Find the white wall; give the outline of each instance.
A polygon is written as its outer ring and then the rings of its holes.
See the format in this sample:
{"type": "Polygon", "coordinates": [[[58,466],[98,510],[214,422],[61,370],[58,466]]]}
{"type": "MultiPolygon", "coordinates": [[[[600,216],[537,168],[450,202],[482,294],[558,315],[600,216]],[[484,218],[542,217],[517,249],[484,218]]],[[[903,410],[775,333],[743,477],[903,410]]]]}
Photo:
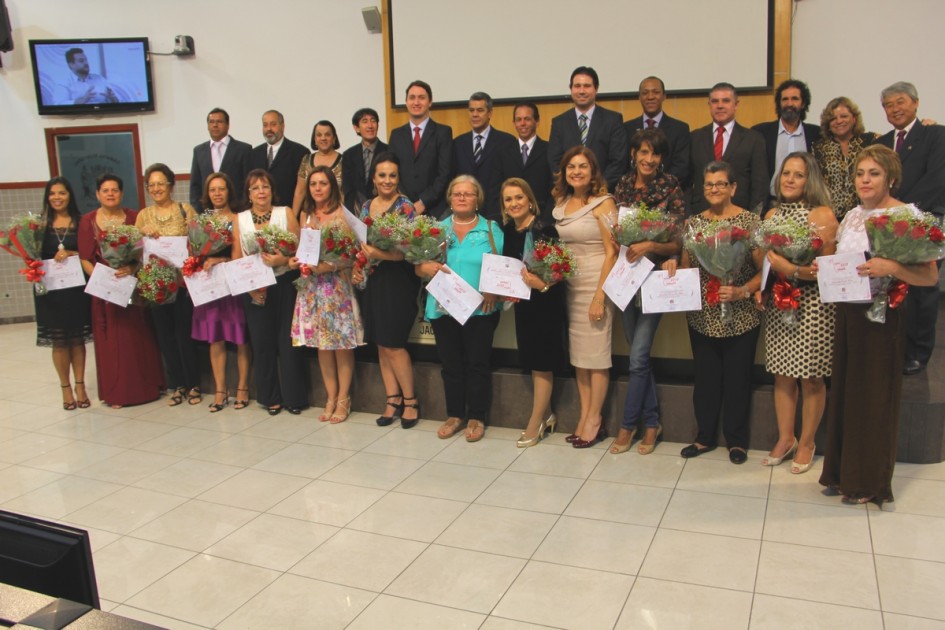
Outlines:
{"type": "Polygon", "coordinates": [[[359,10],[371,0],[266,0],[165,0],[155,3],[132,0],[7,0],[15,38],[15,51],[3,55],[3,67],[0,71],[0,147],[5,147],[0,164],[0,182],[37,181],[49,178],[43,128],[124,123],[138,123],[141,137],[142,163],[165,162],[176,172],[189,173],[193,146],[208,138],[204,117],[213,106],[225,107],[231,117],[231,136],[255,145],[262,142],[260,117],[267,108],[280,109],[287,119],[286,136],[307,146],[313,122],[327,118],[337,126],[343,149],[357,141],[349,120],[358,107],[369,106],[381,112],[381,136],[386,138],[382,35],[367,33],[359,10]],[[90,117],[38,116],[27,40],[85,37],[148,36],[152,52],[171,52],[176,34],[191,35],[195,41],[195,58],[152,57],[152,69],[156,95],[155,113],[90,117]]]}
{"type": "Polygon", "coordinates": [[[919,116],[945,123],[945,83],[942,79],[945,60],[945,0],[796,0],[792,48],[792,75],[809,83],[813,96],[808,121],[819,125],[820,112],[830,99],[842,95],[850,98],[861,108],[867,131],[884,133],[891,129],[880,103],[880,90],[897,81],[907,81],[916,85],[920,98],[919,116]]]}

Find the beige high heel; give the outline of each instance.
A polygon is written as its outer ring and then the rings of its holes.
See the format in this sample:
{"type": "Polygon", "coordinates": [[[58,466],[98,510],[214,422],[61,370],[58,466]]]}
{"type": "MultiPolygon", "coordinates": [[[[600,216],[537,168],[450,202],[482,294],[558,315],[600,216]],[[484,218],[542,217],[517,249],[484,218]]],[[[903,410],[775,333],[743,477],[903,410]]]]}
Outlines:
{"type": "Polygon", "coordinates": [[[637,431],[637,427],[635,425],[633,429],[624,429],[623,427],[618,431],[618,435],[614,442],[609,449],[610,454],[621,454],[626,452],[629,450],[637,431]],[[629,438],[625,444],[619,444],[615,441],[620,438],[620,431],[629,431],[629,438]]]}
{"type": "Polygon", "coordinates": [[[536,445],[545,437],[545,433],[553,434],[556,423],[556,417],[553,412],[546,420],[541,421],[536,435],[531,438],[525,438],[523,432],[521,437],[517,440],[516,445],[519,448],[527,448],[536,445]]]}
{"type": "MultiPolygon", "coordinates": [[[[656,434],[654,440],[652,444],[648,444],[641,442],[638,446],[638,453],[641,455],[647,455],[652,453],[655,449],[658,440],[663,430],[662,424],[658,424],[656,434]]],[[[645,440],[645,433],[644,438],[645,440]]]]}
{"type": "Polygon", "coordinates": [[[811,458],[809,462],[805,464],[800,464],[793,460],[792,465],[790,471],[793,474],[801,474],[806,472],[810,470],[813,465],[815,457],[816,447],[814,444],[811,451],[811,458]]]}
{"type": "Polygon", "coordinates": [[[770,454],[761,460],[761,466],[778,466],[786,459],[796,453],[799,443],[796,437],[792,446],[783,454],[779,457],[772,457],[770,454]]]}

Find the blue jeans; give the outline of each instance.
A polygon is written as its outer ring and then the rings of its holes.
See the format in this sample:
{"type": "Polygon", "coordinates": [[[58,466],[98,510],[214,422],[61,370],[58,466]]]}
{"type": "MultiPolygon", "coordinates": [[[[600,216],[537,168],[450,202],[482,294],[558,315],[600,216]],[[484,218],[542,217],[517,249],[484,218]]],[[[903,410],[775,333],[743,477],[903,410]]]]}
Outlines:
{"type": "Polygon", "coordinates": [[[627,307],[622,316],[625,335],[630,348],[629,361],[629,376],[622,425],[626,429],[632,429],[642,417],[646,427],[656,427],[659,423],[660,413],[655,381],[652,371],[650,356],[651,349],[661,317],[660,313],[644,314],[634,298],[627,307]]]}

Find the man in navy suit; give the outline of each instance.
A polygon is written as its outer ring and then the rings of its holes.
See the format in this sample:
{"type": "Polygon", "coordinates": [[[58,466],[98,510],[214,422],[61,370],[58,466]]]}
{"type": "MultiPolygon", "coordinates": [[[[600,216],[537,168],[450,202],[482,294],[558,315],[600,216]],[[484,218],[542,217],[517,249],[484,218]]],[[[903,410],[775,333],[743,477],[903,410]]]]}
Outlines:
{"type": "Polygon", "coordinates": [[[643,115],[627,121],[624,125],[628,142],[637,131],[644,129],[657,128],[663,131],[667,139],[669,150],[663,158],[662,163],[666,171],[676,177],[684,190],[688,186],[689,176],[690,128],[688,124],[665,114],[661,108],[665,99],[665,84],[659,77],[651,76],[644,79],[639,86],[639,99],[643,109],[643,115]]]}
{"type": "Polygon", "coordinates": [[[262,115],[263,134],[266,141],[253,149],[251,157],[251,169],[266,169],[275,180],[274,205],[291,206],[297,185],[299,164],[304,157],[309,155],[308,147],[284,137],[285,125],[284,116],[276,110],[268,110],[262,115]]]}
{"type": "MultiPolygon", "coordinates": [[[[897,199],[914,204],[922,210],[934,213],[940,220],[945,212],[945,127],[938,125],[924,126],[917,118],[919,99],[915,85],[905,82],[897,82],[882,91],[882,102],[888,121],[895,128],[880,138],[878,142],[896,151],[902,160],[902,183],[898,182],[898,192],[894,195],[897,199]]],[[[919,373],[930,359],[935,343],[935,332],[939,299],[939,287],[921,287],[911,286],[906,299],[906,341],[904,373],[908,375],[919,373]]]]}
{"type": "Polygon", "coordinates": [[[757,124],[751,128],[760,133],[765,141],[768,176],[770,184],[766,207],[771,207],[776,196],[776,185],[784,159],[791,153],[797,151],[811,152],[812,145],[820,138],[821,131],[818,125],[803,123],[810,108],[811,94],[808,86],[804,82],[790,78],[779,85],[774,96],[777,120],[757,124]]]}
{"type": "Polygon", "coordinates": [[[511,177],[517,177],[525,180],[533,190],[539,205],[540,214],[545,224],[553,224],[551,213],[554,203],[551,193],[553,186],[552,172],[548,158],[548,142],[538,137],[536,133],[540,117],[538,106],[530,102],[520,102],[513,107],[513,122],[518,137],[500,151],[497,162],[498,172],[496,178],[500,183],[511,177]]]}
{"type": "Polygon", "coordinates": [[[251,159],[252,147],[247,143],[241,142],[228,135],[229,127],[229,114],[221,108],[213,108],[207,116],[207,125],[210,136],[210,140],[194,147],[190,181],[190,203],[199,212],[201,208],[200,202],[204,182],[207,176],[214,172],[222,172],[228,175],[232,181],[236,190],[232,191],[231,200],[231,208],[236,209],[241,208],[246,176],[251,169],[251,159]]]}
{"type": "Polygon", "coordinates": [[[463,134],[453,140],[452,175],[471,175],[478,180],[485,193],[484,207],[478,209],[481,215],[493,220],[500,220],[499,195],[499,188],[503,180],[499,179],[498,154],[506,148],[515,144],[515,138],[510,134],[494,129],[491,125],[493,102],[491,96],[484,92],[475,92],[469,97],[468,107],[471,131],[463,134]]]}
{"type": "Polygon", "coordinates": [[[729,83],[718,83],[711,89],[708,104],[713,122],[691,133],[690,172],[692,181],[690,213],[695,214],[709,207],[703,192],[705,166],[710,162],[721,160],[731,165],[736,189],[732,200],[735,205],[757,213],[761,212],[768,193],[768,181],[765,153],[765,143],[760,134],[735,122],[738,100],[736,88],[729,83]]]}
{"type": "Polygon", "coordinates": [[[572,72],[570,82],[571,97],[575,107],[553,118],[549,142],[549,159],[552,172],[558,172],[564,152],[582,143],[593,151],[610,191],[614,190],[620,177],[627,172],[629,164],[628,142],[620,114],[595,104],[600,80],[594,68],[580,66],[572,72]]]}
{"type": "Polygon", "coordinates": [[[388,145],[380,140],[377,135],[379,120],[378,112],[371,108],[361,108],[355,112],[352,118],[353,129],[360,138],[360,142],[346,149],[342,155],[342,173],[344,206],[357,215],[365,201],[375,196],[370,170],[376,157],[389,149],[388,145]]]}
{"type": "Polygon", "coordinates": [[[400,161],[400,180],[403,193],[412,201],[418,214],[426,213],[438,218],[445,214],[447,207],[445,195],[450,176],[452,145],[452,127],[434,122],[429,114],[432,103],[432,88],[425,82],[417,80],[410,83],[406,91],[406,106],[410,118],[409,123],[393,130],[390,135],[389,145],[400,161]]]}

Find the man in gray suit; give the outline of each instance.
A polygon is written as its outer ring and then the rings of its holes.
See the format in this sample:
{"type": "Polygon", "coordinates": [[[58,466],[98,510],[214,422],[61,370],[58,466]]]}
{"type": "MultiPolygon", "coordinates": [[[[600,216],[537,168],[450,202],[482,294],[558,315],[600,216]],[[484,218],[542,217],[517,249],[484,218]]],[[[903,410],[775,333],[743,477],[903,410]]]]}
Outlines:
{"type": "Polygon", "coordinates": [[[229,136],[229,114],[221,108],[213,108],[207,116],[207,125],[211,140],[197,145],[193,151],[190,185],[190,203],[197,211],[201,210],[200,200],[204,182],[207,176],[214,172],[225,172],[232,181],[236,190],[232,191],[231,206],[234,210],[241,207],[245,177],[251,169],[252,146],[247,143],[241,142],[229,136]]]}

